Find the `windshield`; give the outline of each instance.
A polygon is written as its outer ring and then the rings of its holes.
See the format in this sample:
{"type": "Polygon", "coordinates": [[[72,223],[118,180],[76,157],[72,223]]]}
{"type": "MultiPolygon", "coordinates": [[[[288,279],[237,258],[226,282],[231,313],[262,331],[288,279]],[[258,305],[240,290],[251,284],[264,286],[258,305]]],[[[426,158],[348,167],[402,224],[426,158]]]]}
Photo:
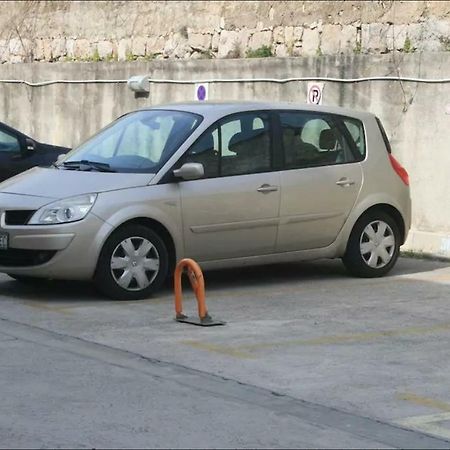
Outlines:
{"type": "Polygon", "coordinates": [[[146,110],[128,114],[109,125],[79,147],[71,151],[63,161],[62,167],[73,170],[97,170],[102,167],[109,168],[111,172],[156,173],[190,135],[202,120],[200,116],[186,112],[163,110],[146,110]]]}

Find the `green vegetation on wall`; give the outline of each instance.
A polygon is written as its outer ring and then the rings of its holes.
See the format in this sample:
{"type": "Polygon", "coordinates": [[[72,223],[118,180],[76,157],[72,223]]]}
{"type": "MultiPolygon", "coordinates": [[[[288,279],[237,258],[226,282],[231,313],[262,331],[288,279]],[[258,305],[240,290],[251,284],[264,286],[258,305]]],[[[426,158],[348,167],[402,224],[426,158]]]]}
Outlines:
{"type": "Polygon", "coordinates": [[[274,56],[270,47],[265,45],[262,46],[256,49],[248,49],[246,52],[246,57],[249,58],[259,58],[270,57],[274,56]]]}

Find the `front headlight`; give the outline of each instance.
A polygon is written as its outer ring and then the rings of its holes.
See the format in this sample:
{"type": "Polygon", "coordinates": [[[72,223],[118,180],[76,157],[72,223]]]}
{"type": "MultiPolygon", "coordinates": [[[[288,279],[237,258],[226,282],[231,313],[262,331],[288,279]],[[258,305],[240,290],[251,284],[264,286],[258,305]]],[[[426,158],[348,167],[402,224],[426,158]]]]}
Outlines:
{"type": "Polygon", "coordinates": [[[56,202],[46,205],[36,211],[27,224],[34,225],[56,224],[73,222],[81,220],[88,214],[94,204],[98,194],[87,194],[79,196],[56,201],[56,202]]]}

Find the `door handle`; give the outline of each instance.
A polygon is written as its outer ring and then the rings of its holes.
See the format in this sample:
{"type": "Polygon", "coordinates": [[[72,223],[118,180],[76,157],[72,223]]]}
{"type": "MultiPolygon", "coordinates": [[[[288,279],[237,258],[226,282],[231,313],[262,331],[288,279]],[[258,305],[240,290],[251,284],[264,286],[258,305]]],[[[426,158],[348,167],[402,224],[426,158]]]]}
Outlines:
{"type": "Polygon", "coordinates": [[[258,192],[263,193],[267,193],[271,192],[278,191],[278,186],[271,185],[267,184],[263,184],[258,188],[257,189],[258,192]]]}
{"type": "Polygon", "coordinates": [[[354,181],[347,178],[341,178],[340,180],[336,181],[336,185],[343,187],[348,187],[354,185],[355,183],[354,181]]]}

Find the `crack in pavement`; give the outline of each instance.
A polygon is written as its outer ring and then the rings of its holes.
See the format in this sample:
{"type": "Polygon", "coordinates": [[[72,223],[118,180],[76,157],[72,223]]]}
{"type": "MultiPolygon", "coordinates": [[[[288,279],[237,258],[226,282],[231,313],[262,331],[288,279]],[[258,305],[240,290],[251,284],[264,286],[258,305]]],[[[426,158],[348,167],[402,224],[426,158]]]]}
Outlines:
{"type": "Polygon", "coordinates": [[[147,357],[140,354],[83,339],[78,337],[61,333],[0,317],[0,332],[13,338],[52,348],[57,349],[118,367],[143,373],[156,379],[163,379],[199,391],[203,391],[216,398],[232,400],[236,402],[259,406],[281,415],[293,416],[309,424],[339,430],[386,445],[401,448],[449,448],[450,441],[375,419],[361,416],[334,408],[310,402],[218,375],[184,366],[180,364],[147,357]]]}

